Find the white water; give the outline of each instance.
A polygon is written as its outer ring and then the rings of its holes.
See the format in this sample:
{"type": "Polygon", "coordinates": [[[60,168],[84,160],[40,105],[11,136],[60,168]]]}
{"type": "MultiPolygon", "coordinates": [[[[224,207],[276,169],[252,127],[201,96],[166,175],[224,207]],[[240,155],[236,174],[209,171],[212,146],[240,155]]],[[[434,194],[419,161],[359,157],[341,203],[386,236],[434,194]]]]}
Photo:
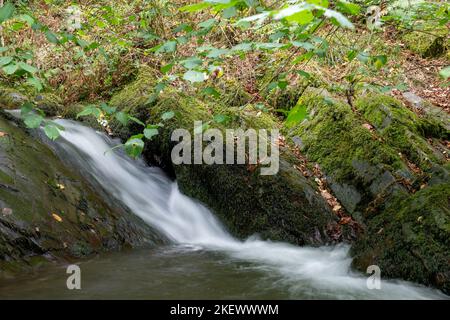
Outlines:
{"type": "Polygon", "coordinates": [[[174,243],[196,250],[208,250],[225,252],[232,258],[255,263],[259,269],[272,273],[281,274],[283,284],[288,286],[293,293],[301,292],[303,296],[314,298],[318,294],[331,298],[407,299],[446,298],[437,291],[404,282],[381,281],[381,290],[368,290],[366,283],[367,278],[350,270],[351,259],[348,254],[349,246],[323,247],[319,248],[299,247],[284,243],[278,243],[251,238],[243,242],[232,237],[210,211],[202,204],[180,193],[176,184],[169,180],[159,168],[149,167],[141,160],[133,160],[117,151],[108,151],[117,143],[102,134],[74,122],[65,120],[57,120],[65,129],[57,143],[77,165],[85,169],[111,194],[147,223],[157,229],[174,243]]]}

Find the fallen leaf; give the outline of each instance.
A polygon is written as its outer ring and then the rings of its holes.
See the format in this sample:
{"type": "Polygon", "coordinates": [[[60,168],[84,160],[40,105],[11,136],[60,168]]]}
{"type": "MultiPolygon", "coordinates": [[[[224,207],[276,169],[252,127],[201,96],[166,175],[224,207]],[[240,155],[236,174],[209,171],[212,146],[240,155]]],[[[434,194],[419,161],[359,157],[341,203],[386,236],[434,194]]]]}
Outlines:
{"type": "Polygon", "coordinates": [[[5,132],[1,132],[0,130],[0,138],[8,135],[9,134],[5,132]]]}
{"type": "Polygon", "coordinates": [[[14,211],[10,208],[3,208],[2,211],[3,216],[7,216],[12,214],[13,212],[14,211]]]}
{"type": "Polygon", "coordinates": [[[350,223],[352,220],[352,218],[348,216],[346,217],[342,217],[339,222],[339,224],[344,225],[350,223]]]}
{"type": "Polygon", "coordinates": [[[52,215],[55,220],[59,222],[62,222],[63,220],[60,216],[54,213],[52,215]]]}

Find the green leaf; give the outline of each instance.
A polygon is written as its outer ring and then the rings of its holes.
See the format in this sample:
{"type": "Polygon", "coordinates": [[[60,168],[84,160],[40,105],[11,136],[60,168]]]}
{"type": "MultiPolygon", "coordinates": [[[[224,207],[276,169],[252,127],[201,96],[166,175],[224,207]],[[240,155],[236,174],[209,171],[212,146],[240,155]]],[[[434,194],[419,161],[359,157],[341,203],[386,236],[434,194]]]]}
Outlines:
{"type": "Polygon", "coordinates": [[[332,20],[336,21],[339,26],[344,27],[351,29],[354,29],[354,27],[352,23],[342,14],[339,12],[333,10],[327,9],[325,11],[325,16],[332,19],[332,20]]]}
{"type": "Polygon", "coordinates": [[[14,63],[11,63],[3,67],[3,71],[8,75],[12,75],[13,74],[19,69],[18,65],[14,63]]]}
{"type": "Polygon", "coordinates": [[[286,20],[290,22],[294,22],[302,25],[307,24],[309,24],[314,18],[314,16],[311,11],[307,10],[304,10],[297,12],[292,15],[285,17],[286,20]]]}
{"type": "Polygon", "coordinates": [[[206,87],[208,88],[205,88],[201,91],[205,94],[210,95],[216,98],[220,97],[220,94],[215,88],[211,87],[206,87]]]}
{"type": "Polygon", "coordinates": [[[158,129],[154,128],[146,128],[144,131],[144,135],[147,139],[151,140],[154,136],[158,135],[159,133],[158,129]]]}
{"type": "Polygon", "coordinates": [[[194,12],[202,10],[208,8],[213,4],[205,2],[201,2],[199,3],[193,4],[184,6],[179,9],[182,12],[194,12]]]}
{"type": "Polygon", "coordinates": [[[32,103],[28,102],[27,102],[23,104],[21,108],[21,115],[24,116],[33,110],[34,107],[32,103]]]}
{"type": "Polygon", "coordinates": [[[210,18],[212,19],[209,19],[198,24],[198,27],[206,29],[208,29],[214,26],[217,22],[214,18],[210,18]]]}
{"type": "Polygon", "coordinates": [[[229,117],[225,115],[221,114],[217,114],[219,115],[214,116],[213,120],[217,123],[225,123],[229,121],[229,117]]]}
{"type": "Polygon", "coordinates": [[[298,70],[297,73],[303,77],[307,79],[310,79],[311,78],[311,74],[307,72],[302,70],[298,70]]]}
{"type": "Polygon", "coordinates": [[[78,118],[84,116],[92,115],[92,114],[98,118],[100,116],[101,112],[101,110],[96,107],[91,105],[92,106],[88,106],[83,110],[79,113],[78,113],[76,117],[78,118]]]}
{"type": "Polygon", "coordinates": [[[123,112],[119,112],[115,114],[115,118],[124,126],[125,126],[129,123],[128,122],[129,119],[127,114],[123,112]]]}
{"type": "Polygon", "coordinates": [[[163,43],[156,51],[156,53],[170,53],[176,51],[177,43],[177,42],[173,40],[163,43]]]}
{"type": "Polygon", "coordinates": [[[142,152],[144,148],[144,142],[142,139],[142,135],[131,136],[127,141],[124,146],[125,147],[125,151],[129,156],[133,158],[137,158],[142,152]]]}
{"type": "Polygon", "coordinates": [[[145,125],[142,121],[137,118],[132,116],[128,116],[128,119],[136,123],[145,127],[145,125]]]}
{"type": "Polygon", "coordinates": [[[377,55],[379,56],[374,56],[370,57],[370,62],[378,69],[379,69],[384,66],[387,62],[387,56],[385,55],[377,55]]]}
{"type": "Polygon", "coordinates": [[[33,128],[38,128],[44,119],[43,117],[37,114],[33,113],[29,113],[25,116],[24,121],[25,125],[29,128],[35,129],[33,128]]]}
{"type": "Polygon", "coordinates": [[[111,115],[115,112],[116,112],[117,108],[115,107],[111,107],[107,104],[106,103],[102,103],[100,106],[100,107],[106,114],[111,115]]]}
{"type": "Polygon", "coordinates": [[[308,117],[308,114],[306,106],[301,104],[299,104],[290,110],[286,120],[285,123],[287,127],[290,127],[300,122],[308,117]]]}
{"type": "Polygon", "coordinates": [[[442,69],[441,69],[439,73],[442,78],[447,79],[450,77],[450,66],[448,66],[446,67],[442,69]]]}
{"type": "Polygon", "coordinates": [[[203,82],[205,79],[206,81],[206,76],[204,73],[192,70],[188,70],[183,76],[183,79],[188,81],[192,83],[203,82]]]}
{"type": "Polygon", "coordinates": [[[356,15],[360,13],[361,8],[359,5],[345,1],[338,1],[337,4],[337,8],[339,8],[342,12],[353,15],[356,15]]]}
{"type": "Polygon", "coordinates": [[[18,65],[21,69],[27,72],[32,73],[32,74],[37,72],[38,70],[38,69],[24,62],[19,62],[18,65]]]}
{"type": "Polygon", "coordinates": [[[46,31],[45,34],[46,37],[48,41],[54,44],[58,44],[59,42],[59,40],[55,33],[54,33],[50,31],[46,31]]]}
{"type": "Polygon", "coordinates": [[[235,6],[233,6],[228,8],[223,11],[222,16],[223,18],[228,19],[236,16],[237,15],[237,11],[235,6]]]}
{"type": "Polygon", "coordinates": [[[169,112],[166,112],[161,115],[161,119],[164,121],[166,121],[172,119],[175,115],[176,114],[172,111],[167,111],[169,112]]]}
{"type": "Polygon", "coordinates": [[[347,57],[348,61],[352,61],[357,55],[359,53],[355,50],[351,50],[347,53],[347,57]]]}
{"type": "Polygon", "coordinates": [[[180,63],[187,69],[194,69],[202,65],[202,60],[196,57],[192,57],[181,61],[180,63]]]}
{"type": "Polygon", "coordinates": [[[160,70],[162,70],[160,71],[164,74],[168,73],[173,67],[174,65],[175,64],[172,63],[168,64],[164,66],[162,66],[160,70]]]}
{"type": "Polygon", "coordinates": [[[0,24],[9,19],[13,16],[15,9],[14,5],[9,2],[2,7],[0,7],[0,24]]]}
{"type": "Polygon", "coordinates": [[[223,55],[229,54],[230,52],[230,50],[226,49],[219,49],[215,48],[211,50],[207,55],[208,58],[217,58],[223,55]]]}
{"type": "Polygon", "coordinates": [[[36,90],[40,92],[41,91],[43,90],[43,85],[40,79],[36,77],[30,77],[32,78],[28,78],[27,81],[29,84],[36,88],[36,90]]]}
{"type": "Polygon", "coordinates": [[[56,140],[60,135],[59,129],[54,125],[52,124],[48,124],[44,126],[44,131],[47,137],[52,140],[56,140]]]}
{"type": "Polygon", "coordinates": [[[7,65],[13,61],[13,57],[6,56],[4,57],[0,57],[0,66],[2,66],[7,65]]]}

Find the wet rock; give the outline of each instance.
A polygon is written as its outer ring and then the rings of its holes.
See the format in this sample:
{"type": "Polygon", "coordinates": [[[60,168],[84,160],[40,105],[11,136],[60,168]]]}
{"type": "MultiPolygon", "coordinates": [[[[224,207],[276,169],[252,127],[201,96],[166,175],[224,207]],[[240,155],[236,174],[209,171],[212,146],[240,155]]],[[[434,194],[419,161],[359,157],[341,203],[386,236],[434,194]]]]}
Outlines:
{"type": "Polygon", "coordinates": [[[105,196],[99,186],[94,187],[72,168],[64,163],[45,145],[28,135],[25,131],[0,117],[0,131],[9,133],[7,138],[0,138],[0,277],[33,267],[30,262],[41,256],[40,262],[51,260],[64,261],[106,251],[152,244],[161,241],[158,235],[140,219],[105,196]]]}

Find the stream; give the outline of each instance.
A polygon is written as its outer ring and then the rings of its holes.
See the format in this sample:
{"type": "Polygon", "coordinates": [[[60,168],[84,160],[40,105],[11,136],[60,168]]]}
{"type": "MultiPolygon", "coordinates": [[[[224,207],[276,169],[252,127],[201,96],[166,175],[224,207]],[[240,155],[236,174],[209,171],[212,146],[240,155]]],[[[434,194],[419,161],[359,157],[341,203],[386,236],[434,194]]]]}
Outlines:
{"type": "Polygon", "coordinates": [[[118,142],[90,128],[69,120],[57,120],[66,130],[53,146],[61,158],[85,174],[93,184],[101,185],[105,191],[158,231],[170,244],[157,247],[107,254],[80,262],[82,277],[82,290],[70,290],[66,288],[67,275],[63,266],[52,266],[36,275],[25,276],[5,285],[0,291],[0,298],[46,298],[149,299],[369,299],[420,299],[449,298],[438,291],[403,281],[382,280],[380,289],[367,289],[367,275],[353,272],[350,267],[349,246],[343,245],[316,248],[295,246],[285,243],[264,241],[254,237],[241,241],[231,236],[210,210],[200,203],[180,193],[176,183],[170,180],[161,169],[147,166],[142,159],[132,160],[119,150],[110,151],[118,142]]]}

